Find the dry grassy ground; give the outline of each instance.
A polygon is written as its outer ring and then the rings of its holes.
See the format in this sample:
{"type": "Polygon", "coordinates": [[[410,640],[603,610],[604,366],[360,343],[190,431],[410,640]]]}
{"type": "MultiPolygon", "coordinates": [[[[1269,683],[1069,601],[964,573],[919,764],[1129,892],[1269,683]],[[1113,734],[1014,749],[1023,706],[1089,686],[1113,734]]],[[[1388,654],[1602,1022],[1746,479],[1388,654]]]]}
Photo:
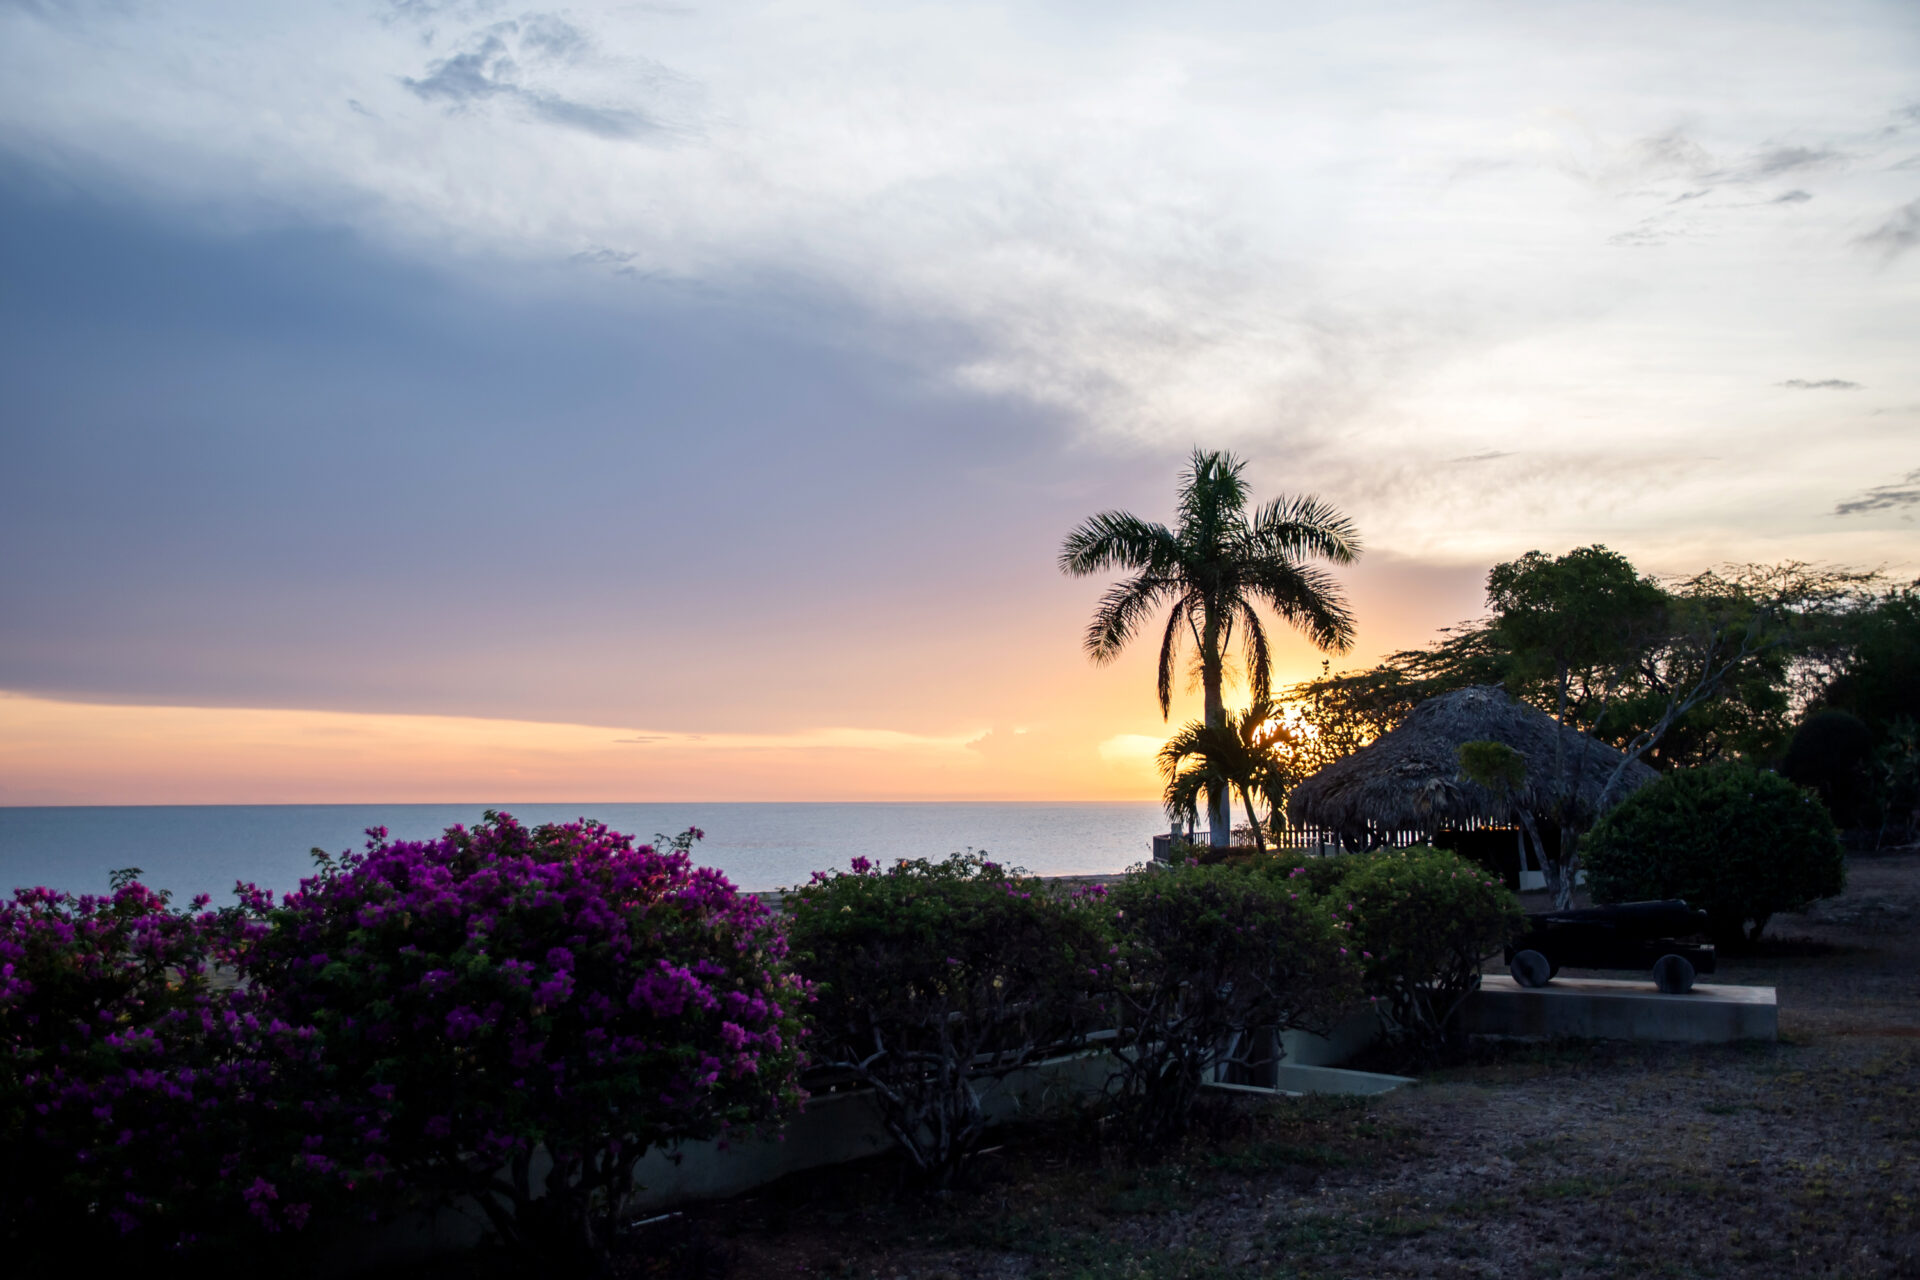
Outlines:
{"type": "Polygon", "coordinates": [[[982,1161],[972,1184],[936,1201],[906,1192],[886,1161],[802,1178],[739,1202],[702,1209],[661,1229],[635,1274],[888,1277],[1571,1277],[1920,1276],[1920,855],[1856,858],[1847,894],[1805,915],[1777,919],[1759,955],[1724,959],[1718,981],[1779,988],[1781,1043],[1702,1048],[1588,1043],[1482,1049],[1476,1059],[1379,1099],[1218,1100],[1203,1132],[1167,1162],[1135,1169],[1102,1152],[1083,1123],[1014,1135],[982,1161]]]}

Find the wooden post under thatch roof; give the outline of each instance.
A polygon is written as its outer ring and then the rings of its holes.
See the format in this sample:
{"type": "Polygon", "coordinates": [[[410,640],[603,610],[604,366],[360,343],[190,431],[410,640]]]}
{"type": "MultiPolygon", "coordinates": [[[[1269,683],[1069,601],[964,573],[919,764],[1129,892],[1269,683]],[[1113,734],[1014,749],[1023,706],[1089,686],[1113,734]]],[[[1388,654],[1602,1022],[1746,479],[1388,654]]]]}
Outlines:
{"type": "Polygon", "coordinates": [[[1603,806],[1601,796],[1622,760],[1621,752],[1508,695],[1500,686],[1474,686],[1434,697],[1418,705],[1399,726],[1358,751],[1322,769],[1293,788],[1287,806],[1289,822],[1359,834],[1417,830],[1429,833],[1483,824],[1549,822],[1568,780],[1574,782],[1577,806],[1594,817],[1655,777],[1655,771],[1637,760],[1628,765],[1603,806]],[[1526,757],[1526,779],[1506,796],[1461,776],[1457,749],[1471,741],[1500,742],[1526,757]],[[1562,737],[1564,779],[1555,777],[1555,737],[1562,737]]]}

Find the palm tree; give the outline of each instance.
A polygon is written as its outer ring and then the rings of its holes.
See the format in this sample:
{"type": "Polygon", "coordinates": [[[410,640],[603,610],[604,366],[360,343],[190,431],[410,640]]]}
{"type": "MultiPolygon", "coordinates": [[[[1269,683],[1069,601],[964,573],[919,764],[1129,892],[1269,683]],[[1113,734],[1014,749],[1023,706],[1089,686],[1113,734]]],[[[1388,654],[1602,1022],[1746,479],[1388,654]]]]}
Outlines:
{"type": "MultiPolygon", "coordinates": [[[[1341,653],[1352,644],[1354,621],[1330,574],[1302,561],[1314,555],[1340,565],[1353,562],[1361,546],[1348,518],[1312,496],[1275,499],[1248,516],[1249,492],[1241,474],[1246,464],[1229,453],[1195,450],[1179,489],[1177,530],[1122,512],[1098,513],[1068,535],[1060,555],[1060,568],[1072,577],[1119,569],[1131,573],[1103,596],[1085,637],[1086,648],[1097,663],[1112,662],[1152,614],[1170,605],[1158,662],[1158,696],[1164,719],[1169,716],[1176,656],[1184,634],[1193,640],[1205,701],[1205,727],[1224,729],[1226,721],[1222,690],[1226,654],[1238,630],[1254,702],[1266,702],[1270,692],[1270,644],[1257,606],[1264,603],[1323,649],[1341,653]]],[[[1231,823],[1229,787],[1217,782],[1208,787],[1212,844],[1228,844],[1231,823]]]]}
{"type": "Polygon", "coordinates": [[[1185,725],[1160,750],[1157,761],[1167,780],[1163,799],[1170,817],[1191,820],[1196,816],[1200,791],[1221,787],[1239,791],[1257,849],[1264,853],[1266,826],[1272,823],[1293,784],[1299,781],[1289,765],[1293,755],[1275,749],[1282,745],[1295,745],[1295,730],[1281,719],[1272,703],[1261,701],[1238,713],[1227,711],[1224,726],[1210,727],[1196,720],[1185,725]],[[1254,805],[1257,796],[1269,811],[1264,825],[1254,805]]]}

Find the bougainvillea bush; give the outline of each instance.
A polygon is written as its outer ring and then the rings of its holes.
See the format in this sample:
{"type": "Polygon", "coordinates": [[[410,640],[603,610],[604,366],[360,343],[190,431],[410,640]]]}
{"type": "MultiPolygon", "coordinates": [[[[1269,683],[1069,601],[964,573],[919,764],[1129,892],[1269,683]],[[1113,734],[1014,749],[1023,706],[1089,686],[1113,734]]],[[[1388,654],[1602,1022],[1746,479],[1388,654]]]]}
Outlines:
{"type": "Polygon", "coordinates": [[[1364,984],[1390,1036],[1410,1058],[1427,1061],[1455,1044],[1460,1034],[1457,1013],[1469,994],[1479,987],[1481,964],[1518,932],[1524,920],[1518,897],[1483,867],[1458,855],[1424,846],[1341,856],[1346,873],[1327,888],[1327,908],[1344,926],[1364,965],[1364,984]]]}
{"type": "Polygon", "coordinates": [[[1709,931],[1717,943],[1730,947],[1757,940],[1774,912],[1801,910],[1814,900],[1839,894],[1845,887],[1845,857],[1833,820],[1815,794],[1780,776],[1729,762],[1670,772],[1635,793],[1601,819],[1587,837],[1584,856],[1589,870],[1589,886],[1596,903],[1679,897],[1708,913],[1709,931]]]}
{"type": "Polygon", "coordinates": [[[315,1036],[264,1013],[257,998],[213,981],[214,964],[231,960],[248,929],[236,912],[210,913],[201,897],[183,912],[128,874],[117,873],[111,894],[76,896],[41,888],[17,890],[0,909],[0,1178],[0,1198],[13,1263],[27,1266],[48,1243],[62,1250],[85,1238],[91,1257],[200,1254],[219,1247],[260,1249],[259,1232],[302,1228],[318,1201],[340,1191],[355,1171],[300,1136],[305,1127],[276,1087],[286,1068],[312,1059],[315,1036]]]}
{"type": "Polygon", "coordinates": [[[796,963],[815,987],[816,1057],[823,1068],[837,1068],[844,1078],[873,1088],[884,1122],[925,1178],[947,1184],[985,1131],[982,1085],[1072,1043],[1093,1015],[1093,992],[1110,957],[1098,918],[1067,894],[974,855],[955,855],[942,861],[900,860],[884,871],[864,858],[853,859],[851,874],[818,873],[786,900],[796,963]]]}
{"type": "Polygon", "coordinates": [[[785,939],[764,907],[712,869],[693,867],[685,846],[656,848],[592,822],[529,829],[490,811],[482,824],[427,841],[391,841],[377,828],[363,851],[328,860],[269,916],[271,930],[248,955],[247,972],[288,1020],[318,1028],[323,1072],[309,1080],[319,1096],[348,1113],[359,1140],[375,1146],[405,1184],[429,1195],[474,1197],[508,1246],[547,1258],[605,1259],[638,1160],[650,1149],[777,1121],[797,1105],[804,984],[787,968],[785,939]]]}
{"type": "Polygon", "coordinates": [[[1245,868],[1185,866],[1136,870],[1115,886],[1098,909],[1109,921],[1116,950],[1110,990],[1121,1034],[1113,1046],[1121,1068],[1115,1082],[1126,1132],[1137,1145],[1148,1150],[1178,1137],[1186,1128],[1204,1079],[1258,1028],[1325,1030],[1359,1002],[1357,957],[1320,899],[1261,872],[1245,868]]]}

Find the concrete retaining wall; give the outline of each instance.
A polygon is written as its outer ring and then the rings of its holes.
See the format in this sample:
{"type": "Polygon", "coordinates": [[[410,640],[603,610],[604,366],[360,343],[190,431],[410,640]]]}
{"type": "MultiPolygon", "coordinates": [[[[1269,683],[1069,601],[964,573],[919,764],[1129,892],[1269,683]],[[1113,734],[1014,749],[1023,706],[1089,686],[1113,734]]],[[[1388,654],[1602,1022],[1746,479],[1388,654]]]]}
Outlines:
{"type": "Polygon", "coordinates": [[[1777,1039],[1777,999],[1775,988],[1698,984],[1687,994],[1663,994],[1646,981],[1558,978],[1543,988],[1522,988],[1508,975],[1486,975],[1461,1012],[1470,1034],[1531,1038],[1566,1037],[1700,1043],[1777,1039]]]}

